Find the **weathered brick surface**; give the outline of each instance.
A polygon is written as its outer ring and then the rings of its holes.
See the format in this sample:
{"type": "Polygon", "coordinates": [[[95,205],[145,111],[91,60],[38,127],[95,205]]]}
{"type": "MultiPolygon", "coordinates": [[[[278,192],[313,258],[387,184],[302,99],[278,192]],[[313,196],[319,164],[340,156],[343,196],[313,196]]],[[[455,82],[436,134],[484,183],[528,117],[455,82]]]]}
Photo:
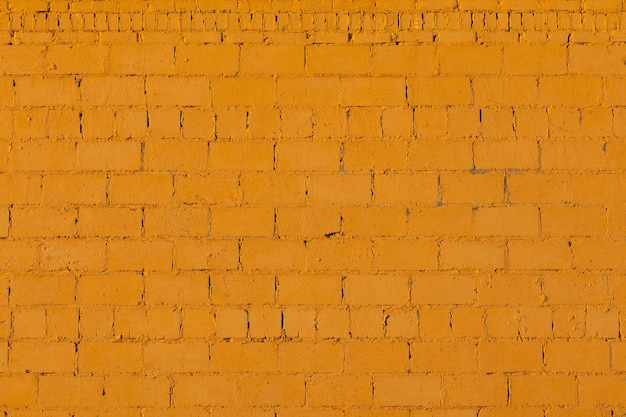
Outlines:
{"type": "Polygon", "coordinates": [[[623,415],[626,409],[626,214],[626,3],[622,0],[259,0],[94,1],[12,0],[0,2],[0,413],[8,417],[44,416],[361,417],[554,417],[623,415]]]}

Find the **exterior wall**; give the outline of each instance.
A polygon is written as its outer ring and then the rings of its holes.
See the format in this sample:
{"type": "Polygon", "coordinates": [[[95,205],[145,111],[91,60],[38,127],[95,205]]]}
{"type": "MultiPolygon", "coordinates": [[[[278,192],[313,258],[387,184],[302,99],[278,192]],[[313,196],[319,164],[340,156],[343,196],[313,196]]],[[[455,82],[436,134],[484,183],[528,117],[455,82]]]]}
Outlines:
{"type": "Polygon", "coordinates": [[[626,12],[623,0],[247,0],[77,1],[17,0],[0,2],[0,409],[6,416],[85,417],[235,417],[526,417],[617,416],[626,412],[626,12]]]}

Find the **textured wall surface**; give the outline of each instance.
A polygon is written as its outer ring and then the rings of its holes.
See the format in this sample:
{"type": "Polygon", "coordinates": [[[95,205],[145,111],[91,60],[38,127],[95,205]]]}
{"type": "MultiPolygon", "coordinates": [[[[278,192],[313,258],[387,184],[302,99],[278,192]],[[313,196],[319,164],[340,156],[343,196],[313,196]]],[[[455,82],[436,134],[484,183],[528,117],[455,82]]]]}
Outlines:
{"type": "Polygon", "coordinates": [[[7,417],[197,417],[601,417],[626,415],[626,14],[623,0],[196,0],[122,1],[0,0],[0,410],[7,417]]]}

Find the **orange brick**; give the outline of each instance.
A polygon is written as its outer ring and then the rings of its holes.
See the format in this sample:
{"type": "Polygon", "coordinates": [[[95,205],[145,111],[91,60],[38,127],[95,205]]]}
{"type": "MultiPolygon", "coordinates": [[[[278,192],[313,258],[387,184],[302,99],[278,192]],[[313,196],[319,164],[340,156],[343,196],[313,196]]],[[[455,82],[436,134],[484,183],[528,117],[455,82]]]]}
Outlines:
{"type": "Polygon", "coordinates": [[[391,372],[404,372],[408,366],[409,357],[408,346],[399,342],[383,341],[379,342],[371,341],[355,341],[345,344],[344,348],[345,356],[345,372],[349,373],[376,372],[388,373],[391,372]]]}
{"type": "MultiPolygon", "coordinates": [[[[416,136],[424,140],[417,142],[413,140],[410,144],[426,144],[437,143],[439,147],[444,145],[449,143],[440,139],[434,142],[431,137],[441,137],[447,135],[447,111],[445,107],[417,107],[414,111],[414,128],[416,136]]],[[[470,163],[471,161],[471,148],[470,150],[470,163]]]]}
{"type": "MultiPolygon", "coordinates": [[[[125,138],[142,138],[148,136],[148,112],[140,108],[123,108],[115,111],[111,125],[111,133],[106,133],[102,135],[103,138],[107,138],[113,135],[113,136],[125,138]]],[[[89,113],[84,113],[83,134],[84,137],[89,137],[89,129],[87,124],[89,113]]],[[[106,114],[104,118],[111,119],[110,115],[106,114]]]]}
{"type": "Polygon", "coordinates": [[[38,141],[33,141],[29,142],[20,142],[13,144],[11,151],[11,165],[15,171],[68,170],[74,167],[75,155],[75,144],[68,141],[48,141],[44,142],[38,141]]]}
{"type": "Polygon", "coordinates": [[[211,276],[210,289],[211,287],[211,302],[215,304],[268,304],[273,303],[274,299],[275,285],[275,276],[254,274],[255,275],[241,274],[235,274],[223,275],[219,275],[211,276]]]}
{"type": "Polygon", "coordinates": [[[425,342],[411,343],[410,347],[411,355],[411,372],[443,372],[453,374],[458,374],[468,372],[472,372],[476,370],[476,354],[477,350],[475,345],[467,343],[425,342]]]}
{"type": "Polygon", "coordinates": [[[543,300],[541,281],[540,277],[536,275],[527,275],[498,273],[487,277],[480,277],[477,294],[478,302],[483,305],[508,305],[515,304],[527,306],[541,304],[543,300]]]}
{"type": "Polygon", "coordinates": [[[207,167],[209,151],[207,143],[203,141],[175,141],[165,140],[163,141],[150,141],[146,144],[144,154],[144,164],[145,168],[151,171],[179,171],[192,172],[205,170],[207,167]]]}
{"type": "Polygon", "coordinates": [[[385,333],[385,318],[382,307],[358,307],[360,308],[351,307],[349,314],[350,321],[349,330],[351,337],[375,339],[384,337],[385,333]]]}
{"type": "Polygon", "coordinates": [[[77,168],[84,170],[133,170],[141,168],[141,144],[138,142],[127,142],[109,141],[105,142],[89,141],[80,141],[77,146],[77,168]]]}
{"type": "Polygon", "coordinates": [[[541,371],[543,367],[542,344],[536,341],[510,342],[512,341],[495,341],[491,342],[481,342],[478,346],[478,361],[479,369],[488,373],[495,372],[536,372],[541,371]]]}
{"type": "Polygon", "coordinates": [[[572,376],[540,375],[542,376],[529,375],[511,376],[511,404],[519,406],[529,406],[550,405],[571,406],[575,404],[576,393],[577,389],[577,381],[572,376]]]}
{"type": "Polygon", "coordinates": [[[275,172],[267,173],[245,173],[240,176],[240,183],[244,203],[252,205],[270,205],[274,206],[287,205],[303,205],[305,200],[306,195],[305,176],[302,174],[279,174],[275,172]]]}
{"type": "Polygon", "coordinates": [[[79,236],[92,237],[138,237],[141,235],[142,223],[142,212],[138,209],[105,207],[81,207],[78,212],[78,232],[79,236]]]}
{"type": "Polygon", "coordinates": [[[44,70],[44,53],[46,49],[44,45],[38,44],[31,44],[24,43],[20,44],[4,44],[0,49],[0,71],[4,74],[41,74],[44,70]]]}
{"type": "Polygon", "coordinates": [[[148,106],[174,106],[178,105],[195,106],[206,106],[212,103],[211,93],[208,80],[200,77],[188,77],[184,78],[164,77],[148,77],[146,83],[146,94],[148,106]]]}
{"type": "MultiPolygon", "coordinates": [[[[330,138],[335,139],[345,137],[347,133],[348,112],[344,108],[326,107],[319,107],[315,109],[314,117],[313,133],[314,139],[321,139],[330,138]]],[[[354,108],[352,113],[352,129],[357,125],[357,110],[368,111],[375,110],[368,108],[354,108]]],[[[365,134],[369,136],[374,134],[366,130],[365,134]]],[[[375,124],[375,120],[371,123],[375,124]]]]}
{"type": "Polygon", "coordinates": [[[349,326],[350,328],[348,309],[341,307],[336,308],[334,307],[327,308],[323,307],[318,307],[317,324],[318,336],[321,338],[335,338],[348,337],[349,333],[349,326]]]}
{"type": "Polygon", "coordinates": [[[51,77],[47,78],[35,77],[28,77],[15,79],[15,104],[19,106],[54,106],[73,105],[78,101],[79,91],[77,83],[70,77],[51,77]]]}
{"type": "Polygon", "coordinates": [[[276,153],[276,159],[277,169],[288,171],[332,171],[336,172],[339,170],[340,156],[340,145],[338,142],[282,141],[277,144],[276,153]]]}
{"type": "Polygon", "coordinates": [[[478,208],[475,212],[475,235],[480,236],[538,236],[539,230],[539,213],[536,207],[526,206],[513,206],[511,207],[502,207],[478,208]]]}
{"type": "Polygon", "coordinates": [[[105,401],[106,406],[113,408],[132,407],[168,407],[170,399],[170,381],[166,378],[162,377],[129,375],[121,376],[116,375],[107,377],[104,391],[106,392],[105,401]]]}
{"type": "Polygon", "coordinates": [[[372,265],[373,269],[378,270],[389,270],[393,271],[402,270],[423,270],[436,269],[438,262],[438,257],[439,249],[437,243],[431,240],[382,240],[375,241],[373,247],[374,259],[372,265]]]}
{"type": "Polygon", "coordinates": [[[336,93],[340,90],[340,81],[338,77],[300,77],[296,78],[286,77],[279,77],[276,85],[277,95],[277,104],[283,106],[338,106],[340,103],[340,95],[336,93]]]}
{"type": "Polygon", "coordinates": [[[177,407],[184,406],[233,406],[237,404],[237,381],[234,377],[213,375],[209,376],[187,375],[176,376],[174,385],[173,396],[174,403],[177,407]]]}
{"type": "Polygon", "coordinates": [[[328,376],[321,374],[317,374],[312,377],[310,382],[307,382],[307,400],[311,406],[318,407],[322,406],[329,407],[341,407],[370,406],[372,402],[372,384],[370,376],[328,376]]]}
{"type": "Polygon", "coordinates": [[[409,290],[408,279],[406,276],[396,275],[391,276],[383,275],[350,275],[345,278],[344,288],[345,302],[349,305],[402,305],[406,304],[409,298],[409,290]]]}
{"type": "Polygon", "coordinates": [[[343,168],[351,172],[366,170],[382,171],[406,169],[407,163],[407,143],[399,140],[381,142],[367,140],[365,141],[353,141],[345,142],[343,146],[343,168]]]}
{"type": "Polygon", "coordinates": [[[443,203],[458,203],[487,204],[500,203],[504,201],[504,176],[496,173],[475,174],[457,173],[446,173],[441,176],[442,197],[443,203]]]}
{"type": "Polygon", "coordinates": [[[625,406],[624,398],[626,398],[626,385],[621,375],[586,375],[579,377],[579,401],[582,406],[591,407],[597,407],[606,404],[611,404],[614,406],[625,406]]]}
{"type": "Polygon", "coordinates": [[[538,104],[543,105],[551,105],[576,106],[580,107],[600,104],[602,89],[600,78],[577,76],[571,76],[567,77],[543,77],[539,79],[538,104]]]}
{"type": "MultiPolygon", "coordinates": [[[[499,338],[513,338],[519,334],[519,316],[516,308],[504,306],[505,307],[493,307],[487,310],[486,320],[487,332],[490,337],[499,338]]],[[[512,350],[515,347],[511,347],[512,350]]]]}
{"type": "Polygon", "coordinates": [[[316,313],[314,309],[291,308],[287,308],[283,310],[282,317],[284,334],[288,338],[310,338],[315,336],[316,318],[316,313]]]}
{"type": "Polygon", "coordinates": [[[625,249],[623,243],[618,241],[584,240],[580,240],[572,243],[573,259],[573,266],[591,269],[624,269],[626,266],[626,262],[621,255],[625,249]]]}
{"type": "Polygon", "coordinates": [[[40,245],[35,242],[29,241],[14,241],[2,240],[0,243],[0,267],[9,270],[30,270],[34,268],[34,266],[39,264],[40,245]]]}
{"type": "Polygon", "coordinates": [[[280,112],[281,131],[280,133],[282,138],[293,138],[297,139],[308,138],[312,138],[313,134],[313,110],[305,108],[282,108],[280,112]]]}
{"type": "Polygon", "coordinates": [[[383,45],[375,45],[372,50],[372,66],[374,74],[395,75],[435,75],[437,70],[436,65],[436,50],[434,45],[395,45],[391,46],[383,45]]]}
{"type": "Polygon", "coordinates": [[[103,204],[106,200],[106,177],[102,174],[67,174],[55,175],[43,175],[42,190],[42,203],[47,204],[103,204]],[[72,189],[71,194],[66,192],[67,189],[72,189]]]}
{"type": "Polygon", "coordinates": [[[251,342],[247,343],[233,342],[217,342],[211,346],[211,360],[213,369],[219,372],[270,372],[275,371],[277,359],[277,350],[274,344],[266,342],[251,342]]]}
{"type": "Polygon", "coordinates": [[[89,341],[102,341],[111,337],[114,325],[114,312],[113,307],[109,306],[105,307],[91,307],[81,307],[79,311],[80,314],[79,327],[80,336],[89,341]]]}
{"type": "Polygon", "coordinates": [[[384,325],[385,337],[414,337],[414,335],[419,334],[419,327],[417,310],[408,310],[394,309],[392,310],[385,310],[385,321],[384,325]]]}
{"type": "Polygon", "coordinates": [[[282,237],[321,237],[327,235],[329,236],[340,232],[340,222],[341,218],[339,209],[329,208],[291,207],[277,208],[276,224],[278,235],[282,237]]]}
{"type": "Polygon", "coordinates": [[[427,138],[417,141],[411,141],[409,144],[409,154],[408,161],[410,169],[421,170],[454,170],[471,169],[473,165],[473,157],[472,144],[471,140],[463,139],[459,140],[455,139],[443,139],[432,140],[427,138]]]}
{"type": "Polygon", "coordinates": [[[241,74],[248,74],[270,75],[281,74],[301,74],[304,72],[305,60],[305,54],[304,47],[300,45],[243,45],[241,51],[241,74]]]}
{"type": "Polygon", "coordinates": [[[241,245],[241,262],[244,270],[251,271],[280,271],[298,269],[302,269],[305,263],[306,249],[303,243],[296,241],[251,240],[244,240],[241,245]]]}
{"type": "Polygon", "coordinates": [[[216,335],[220,338],[243,338],[247,337],[248,331],[248,319],[246,311],[239,309],[221,309],[216,312],[216,335]]]}
{"type": "MultiPolygon", "coordinates": [[[[30,139],[45,139],[47,135],[48,114],[48,110],[42,107],[35,108],[17,109],[12,112],[13,120],[13,136],[17,138],[30,139]]],[[[11,124],[11,113],[5,113],[5,123],[11,124]]],[[[4,137],[9,138],[11,137],[11,132],[2,133],[4,137]]],[[[20,145],[16,150],[22,149],[20,145]]]]}
{"type": "Polygon", "coordinates": [[[305,305],[310,304],[314,305],[335,304],[340,304],[342,300],[342,278],[337,275],[280,275],[278,278],[277,300],[279,304],[288,305],[305,305]]]}
{"type": "Polygon", "coordinates": [[[471,207],[458,205],[446,206],[419,208],[411,209],[409,221],[409,235],[418,237],[427,236],[431,237],[434,236],[440,237],[447,236],[466,236],[471,234],[473,229],[472,222],[473,213],[471,207]]]}
{"type": "MultiPolygon", "coordinates": [[[[348,125],[348,136],[355,138],[363,138],[365,139],[375,137],[379,138],[382,137],[381,109],[376,107],[351,107],[345,114],[348,125]]],[[[338,130],[336,130],[331,132],[331,137],[340,136],[338,130]]]]}
{"type": "Polygon", "coordinates": [[[571,139],[566,140],[555,140],[545,141],[541,143],[541,168],[547,170],[562,170],[585,169],[602,169],[605,165],[605,144],[603,140],[583,139],[585,140],[571,139]]]}
{"type": "Polygon", "coordinates": [[[234,75],[239,69],[239,47],[236,45],[177,45],[175,50],[176,64],[176,69],[179,74],[186,75],[234,75]]]}
{"type": "Polygon", "coordinates": [[[68,339],[71,340],[76,340],[78,337],[78,309],[73,307],[61,307],[57,308],[53,307],[46,310],[47,326],[47,336],[55,339],[62,340],[68,339]]]}
{"type": "Polygon", "coordinates": [[[171,202],[173,194],[173,182],[171,174],[121,174],[111,176],[109,188],[109,201],[113,204],[166,204],[171,202]]]}
{"type": "Polygon", "coordinates": [[[377,376],[374,381],[374,400],[375,404],[383,406],[417,406],[432,407],[440,404],[441,400],[441,378],[432,375],[426,376],[377,376]]]}
{"type": "Polygon", "coordinates": [[[513,45],[504,45],[503,70],[504,74],[521,75],[565,74],[567,67],[567,54],[568,50],[566,46],[549,44],[543,45],[532,45],[517,44],[513,45]]]}
{"type": "Polygon", "coordinates": [[[66,237],[76,235],[76,225],[77,213],[76,209],[60,209],[45,207],[33,207],[31,208],[13,208],[11,211],[11,233],[13,237],[66,237]]]}
{"type": "Polygon", "coordinates": [[[532,108],[528,109],[524,108],[517,108],[515,111],[515,132],[518,138],[529,138],[546,137],[548,134],[548,117],[546,109],[536,109],[532,108]]]}
{"type": "Polygon", "coordinates": [[[257,308],[248,309],[248,318],[249,336],[253,338],[265,338],[280,337],[282,333],[282,328],[283,316],[281,310],[277,308],[265,307],[255,307],[257,308]]]}
{"type": "Polygon", "coordinates": [[[280,136],[281,124],[281,115],[279,109],[259,107],[247,112],[247,136],[254,138],[270,138],[275,139],[280,136]]]}
{"type": "Polygon", "coordinates": [[[81,304],[102,304],[125,305],[133,305],[140,304],[143,298],[143,281],[141,275],[129,273],[118,273],[120,274],[83,275],[78,278],[77,301],[81,304]]]}
{"type": "Polygon", "coordinates": [[[136,45],[126,44],[112,45],[109,60],[109,71],[114,74],[126,75],[161,74],[170,74],[174,72],[174,60],[175,52],[174,47],[167,47],[163,45],[146,43],[141,43],[136,45]]]}
{"type": "Polygon", "coordinates": [[[42,375],[39,380],[39,401],[40,405],[46,408],[63,407],[102,407],[103,401],[104,378],[100,377],[82,376],[62,376],[42,375]]]}
{"type": "Polygon", "coordinates": [[[157,107],[148,109],[146,117],[147,118],[146,122],[149,128],[148,131],[148,136],[152,138],[167,138],[180,137],[182,113],[178,108],[170,107],[157,107]]]}
{"type": "Polygon", "coordinates": [[[306,47],[306,71],[310,74],[365,74],[371,72],[372,60],[371,53],[369,47],[365,46],[331,45],[311,45],[306,47]]]}
{"type": "Polygon", "coordinates": [[[37,399],[38,383],[36,377],[33,375],[3,375],[0,379],[0,390],[3,394],[2,403],[4,407],[14,407],[35,406],[37,399]]]}
{"type": "Polygon", "coordinates": [[[474,277],[467,275],[451,275],[425,273],[413,275],[411,279],[411,300],[413,304],[423,304],[427,305],[438,304],[470,304],[474,302],[476,298],[476,281],[474,277]]]}
{"type": "Polygon", "coordinates": [[[204,208],[178,208],[174,209],[164,208],[145,208],[144,214],[143,224],[146,236],[170,237],[207,236],[209,227],[209,212],[204,208]]]}
{"type": "Polygon", "coordinates": [[[289,406],[302,406],[305,401],[305,384],[304,377],[300,375],[275,375],[270,377],[262,376],[253,376],[240,380],[240,400],[242,404],[247,405],[278,406],[276,405],[289,406]]]}
{"type": "Polygon", "coordinates": [[[10,357],[9,368],[12,373],[53,373],[57,372],[68,373],[74,372],[75,368],[75,348],[74,343],[68,342],[54,342],[46,343],[31,341],[27,342],[12,342],[10,350],[10,357]]]}
{"type": "Polygon", "coordinates": [[[222,208],[216,207],[211,210],[211,235],[218,237],[230,236],[233,237],[237,236],[241,237],[270,236],[274,235],[274,210],[267,208],[222,208]]]}
{"type": "Polygon", "coordinates": [[[108,47],[101,45],[58,45],[51,45],[46,51],[46,60],[48,67],[48,71],[53,74],[87,74],[104,73],[109,53],[108,47]]]}
{"type": "MultiPolygon", "coordinates": [[[[477,77],[472,79],[472,84],[474,92],[474,100],[473,104],[479,106],[530,106],[536,104],[537,88],[537,82],[534,77],[526,76],[500,77],[496,75],[489,77],[477,77]]],[[[536,111],[540,109],[515,108],[515,113],[521,112],[536,111]]],[[[498,110],[489,108],[483,110],[498,110]]]]}
{"type": "Polygon", "coordinates": [[[456,406],[503,406],[507,404],[507,382],[506,377],[499,375],[469,375],[464,375],[443,377],[443,387],[448,393],[444,400],[444,405],[453,407],[456,406]]]}
{"type": "Polygon", "coordinates": [[[278,345],[278,371],[288,373],[296,372],[303,373],[311,373],[340,372],[343,366],[343,348],[341,344],[330,342],[317,342],[313,344],[306,342],[286,342],[278,345]]]}
{"type": "Polygon", "coordinates": [[[545,358],[546,370],[550,372],[605,372],[609,370],[609,346],[606,342],[600,341],[552,341],[545,346],[545,358]]]}
{"type": "Polygon", "coordinates": [[[48,112],[48,137],[54,139],[77,139],[81,137],[80,128],[81,130],[80,115],[78,111],[71,109],[50,109],[48,112]]]}
{"type": "Polygon", "coordinates": [[[504,245],[496,241],[478,241],[467,240],[463,241],[443,241],[441,245],[441,265],[442,269],[494,269],[504,267],[504,245]]]}
{"type": "Polygon", "coordinates": [[[539,151],[537,141],[532,139],[528,140],[517,139],[513,140],[507,140],[505,139],[496,141],[488,140],[477,141],[474,147],[476,168],[481,169],[534,169],[539,167],[539,151]]]}
{"type": "Polygon", "coordinates": [[[40,276],[33,274],[22,274],[13,276],[11,280],[11,302],[17,305],[66,305],[74,303],[74,292],[76,284],[76,278],[71,274],[66,272],[44,276],[40,276]]]}
{"type": "Polygon", "coordinates": [[[406,235],[407,215],[406,210],[401,208],[347,208],[342,210],[343,234],[349,237],[378,236],[401,236],[406,235]]]}
{"type": "Polygon", "coordinates": [[[12,323],[13,331],[12,336],[17,339],[41,338],[45,337],[46,331],[46,311],[40,308],[38,309],[26,309],[14,310],[12,314],[12,323]]]}
{"type": "Polygon", "coordinates": [[[134,343],[118,342],[82,342],[78,347],[78,367],[83,372],[103,373],[138,372],[142,369],[142,346],[134,343]]]}
{"type": "Polygon", "coordinates": [[[150,270],[170,270],[172,265],[172,243],[167,241],[155,240],[112,240],[108,244],[109,267],[115,271],[150,270]]]}
{"type": "Polygon", "coordinates": [[[195,174],[187,175],[175,175],[174,180],[174,199],[177,204],[216,204],[233,205],[240,200],[237,174],[222,174],[212,173],[208,175],[199,175],[195,174]]]}
{"type": "Polygon", "coordinates": [[[141,77],[133,76],[89,76],[83,78],[80,85],[82,102],[87,105],[98,106],[106,106],[110,105],[121,106],[125,106],[134,105],[139,106],[145,103],[144,81],[141,77]]]}
{"type": "Polygon", "coordinates": [[[410,105],[471,105],[472,95],[469,78],[459,77],[433,77],[431,78],[417,78],[408,80],[408,97],[410,105]]]}
{"type": "Polygon", "coordinates": [[[216,119],[214,111],[200,108],[192,107],[183,109],[183,133],[186,138],[195,139],[210,139],[214,138],[216,131],[216,119]]]}
{"type": "Polygon", "coordinates": [[[273,106],[276,100],[275,87],[275,83],[274,79],[265,77],[253,78],[246,78],[241,77],[237,78],[223,78],[212,81],[211,85],[212,89],[213,103],[217,106],[236,106],[246,105],[253,106],[273,106]]]}
{"type": "Polygon", "coordinates": [[[573,197],[572,179],[567,173],[560,174],[528,173],[526,174],[518,174],[507,176],[507,187],[509,199],[512,203],[555,203],[562,204],[563,201],[571,201],[573,197]]]}
{"type": "Polygon", "coordinates": [[[345,78],[341,80],[342,96],[342,104],[346,106],[401,106],[406,104],[406,86],[404,78],[390,77],[377,77],[375,78],[345,78]]]}
{"type": "Polygon", "coordinates": [[[443,45],[439,47],[439,67],[441,74],[496,74],[500,72],[502,67],[502,49],[494,46],[456,45],[443,45]]]}
{"type": "Polygon", "coordinates": [[[41,198],[41,176],[34,174],[26,174],[4,173],[0,175],[0,204],[6,205],[17,204],[28,204],[39,203],[41,198]]]}
{"type": "Polygon", "coordinates": [[[209,290],[208,285],[209,280],[206,274],[197,272],[175,273],[151,273],[145,275],[145,299],[147,304],[189,305],[204,304],[208,303],[209,290]]]}
{"type": "Polygon", "coordinates": [[[569,207],[557,206],[547,206],[541,208],[541,229],[542,235],[549,236],[596,236],[603,235],[605,228],[606,210],[601,208],[584,206],[573,206],[569,207]]]}
{"type": "Polygon", "coordinates": [[[209,165],[211,169],[222,170],[272,170],[274,163],[274,145],[270,142],[262,142],[215,142],[210,144],[209,159],[209,165]]]}
{"type": "Polygon", "coordinates": [[[624,53],[624,48],[620,46],[604,45],[573,45],[568,49],[569,55],[568,72],[575,74],[624,74],[624,64],[618,57],[624,53]]]}
{"type": "Polygon", "coordinates": [[[180,269],[199,269],[203,270],[208,269],[232,270],[237,268],[239,264],[239,249],[236,241],[199,239],[189,239],[185,240],[177,240],[174,247],[174,265],[180,269]]]}
{"type": "Polygon", "coordinates": [[[145,347],[144,354],[145,368],[150,372],[157,374],[163,374],[197,372],[203,372],[209,370],[209,347],[207,343],[203,342],[192,342],[188,341],[174,344],[166,343],[150,343],[145,347]]]}
{"type": "Polygon", "coordinates": [[[516,269],[544,269],[569,268],[572,263],[572,258],[570,248],[568,242],[560,240],[545,240],[543,241],[510,241],[508,245],[509,257],[509,267],[516,269]]]}

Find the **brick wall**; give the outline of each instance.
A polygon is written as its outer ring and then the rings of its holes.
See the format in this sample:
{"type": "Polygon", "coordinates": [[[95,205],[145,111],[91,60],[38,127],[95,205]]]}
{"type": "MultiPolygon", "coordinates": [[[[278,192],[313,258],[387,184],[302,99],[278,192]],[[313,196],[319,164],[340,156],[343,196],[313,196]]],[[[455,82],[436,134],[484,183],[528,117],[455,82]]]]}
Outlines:
{"type": "Polygon", "coordinates": [[[626,12],[623,0],[101,0],[95,1],[13,0],[0,2],[0,410],[6,417],[235,417],[606,417],[626,414],[626,12]]]}

